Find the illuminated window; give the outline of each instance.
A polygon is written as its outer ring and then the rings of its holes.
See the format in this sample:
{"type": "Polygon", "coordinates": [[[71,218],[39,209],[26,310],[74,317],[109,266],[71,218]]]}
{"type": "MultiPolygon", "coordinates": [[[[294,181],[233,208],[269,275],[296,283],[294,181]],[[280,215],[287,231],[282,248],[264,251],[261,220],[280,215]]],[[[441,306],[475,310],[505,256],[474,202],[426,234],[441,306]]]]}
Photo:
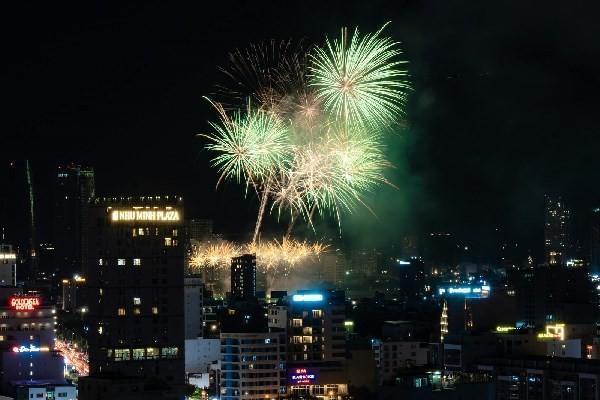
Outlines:
{"type": "Polygon", "coordinates": [[[134,258],[133,261],[133,265],[136,266],[140,266],[141,264],[141,259],[139,258],[134,258]]]}
{"type": "Polygon", "coordinates": [[[303,336],[303,343],[312,343],[312,336],[303,336]]]}
{"type": "Polygon", "coordinates": [[[302,327],[302,319],[293,319],[292,322],[292,326],[295,327],[302,327]]]}
{"type": "Polygon", "coordinates": [[[133,314],[136,315],[140,315],[141,313],[140,308],[137,308],[137,307],[133,309],[133,314]]]}
{"type": "Polygon", "coordinates": [[[98,265],[101,266],[103,265],[103,260],[104,259],[100,258],[98,260],[98,265]]]}
{"type": "Polygon", "coordinates": [[[139,228],[137,229],[138,231],[138,235],[140,236],[144,236],[145,234],[144,228],[139,228]]]}
{"type": "Polygon", "coordinates": [[[103,333],[103,326],[101,325],[99,326],[98,327],[98,332],[101,336],[103,333]]]}
{"type": "Polygon", "coordinates": [[[141,305],[141,298],[139,297],[134,297],[133,300],[133,304],[136,305],[141,305]]]}
{"type": "Polygon", "coordinates": [[[158,314],[158,307],[154,306],[152,308],[152,314],[156,314],[154,315],[158,314]]]}
{"type": "Polygon", "coordinates": [[[111,349],[107,349],[107,358],[111,359],[113,356],[113,350],[111,349]]]}
{"type": "Polygon", "coordinates": [[[164,240],[164,246],[170,247],[171,245],[172,247],[172,239],[169,237],[165,237],[164,240]]]}
{"type": "Polygon", "coordinates": [[[178,353],[178,348],[176,347],[164,347],[166,348],[162,348],[161,353],[162,357],[165,358],[176,358],[178,353]]]}
{"type": "Polygon", "coordinates": [[[312,310],[312,314],[313,318],[321,318],[323,317],[323,313],[322,310],[312,310]]]}
{"type": "Polygon", "coordinates": [[[137,228],[133,228],[132,231],[132,236],[135,237],[137,236],[137,232],[138,232],[137,228]]]}
{"type": "Polygon", "coordinates": [[[1,335],[0,336],[0,341],[4,341],[5,340],[5,336],[1,335]]]}
{"type": "Polygon", "coordinates": [[[293,344],[298,344],[302,343],[302,336],[293,336],[292,340],[293,342],[293,344]]]}
{"type": "Polygon", "coordinates": [[[304,327],[303,330],[303,334],[306,335],[312,335],[312,327],[304,327]]]}
{"type": "Polygon", "coordinates": [[[173,229],[172,231],[172,235],[173,237],[177,237],[178,235],[178,231],[177,229],[173,229]]]}
{"type": "Polygon", "coordinates": [[[114,351],[114,355],[115,361],[123,361],[130,360],[131,358],[130,350],[128,349],[115,349],[114,351]]]}
{"type": "Polygon", "coordinates": [[[125,316],[126,314],[125,308],[118,308],[118,313],[117,311],[118,316],[125,316]]]}
{"type": "Polygon", "coordinates": [[[136,348],[138,349],[133,349],[133,359],[136,360],[141,360],[145,359],[145,349],[141,348],[136,348]]]}
{"type": "Polygon", "coordinates": [[[121,258],[119,258],[117,263],[119,266],[123,266],[127,264],[126,263],[125,259],[121,258]]]}
{"type": "Polygon", "coordinates": [[[153,347],[151,348],[147,348],[146,351],[146,359],[158,359],[160,355],[159,354],[159,348],[155,348],[153,347]]]}
{"type": "Polygon", "coordinates": [[[103,288],[99,288],[99,295],[102,296],[103,294],[103,288]]]}

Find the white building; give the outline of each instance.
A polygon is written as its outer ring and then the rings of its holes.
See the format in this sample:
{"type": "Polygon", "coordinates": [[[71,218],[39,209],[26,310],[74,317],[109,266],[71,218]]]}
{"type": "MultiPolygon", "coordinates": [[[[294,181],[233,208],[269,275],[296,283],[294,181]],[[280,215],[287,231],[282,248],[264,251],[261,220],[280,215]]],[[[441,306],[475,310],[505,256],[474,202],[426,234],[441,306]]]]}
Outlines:
{"type": "Polygon", "coordinates": [[[281,385],[285,378],[285,349],[280,340],[281,335],[277,333],[225,333],[221,332],[221,355],[220,400],[251,400],[280,399],[285,393],[285,384],[281,385]]]}
{"type": "Polygon", "coordinates": [[[278,330],[285,331],[287,327],[288,315],[287,307],[285,306],[270,305],[268,309],[268,326],[270,330],[274,328],[278,330]]]}
{"type": "Polygon", "coordinates": [[[186,375],[193,374],[204,373],[208,372],[212,363],[218,361],[220,356],[220,339],[211,339],[198,338],[194,339],[185,339],[185,367],[186,375]]]}
{"type": "Polygon", "coordinates": [[[33,381],[24,381],[16,386],[16,398],[19,399],[51,400],[49,399],[66,400],[77,400],[77,388],[73,385],[62,383],[55,383],[40,381],[39,382],[33,381]]]}

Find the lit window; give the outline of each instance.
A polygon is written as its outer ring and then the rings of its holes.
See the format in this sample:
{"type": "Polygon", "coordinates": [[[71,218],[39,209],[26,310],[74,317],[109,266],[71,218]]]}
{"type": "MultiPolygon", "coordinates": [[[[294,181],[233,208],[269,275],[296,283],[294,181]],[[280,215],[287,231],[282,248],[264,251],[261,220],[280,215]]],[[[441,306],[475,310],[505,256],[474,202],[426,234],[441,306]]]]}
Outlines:
{"type": "Polygon", "coordinates": [[[126,314],[125,308],[118,308],[118,313],[117,311],[118,316],[125,316],[126,314]]]}
{"type": "Polygon", "coordinates": [[[138,235],[140,236],[144,236],[145,232],[144,233],[144,228],[138,228],[138,235]]]}
{"type": "Polygon", "coordinates": [[[141,298],[139,297],[134,297],[133,300],[133,304],[136,305],[140,305],[141,303],[141,298]]]}
{"type": "Polygon", "coordinates": [[[136,315],[140,315],[141,313],[140,308],[137,308],[137,307],[133,309],[133,314],[136,315]]]}
{"type": "Polygon", "coordinates": [[[295,327],[302,327],[302,319],[293,319],[292,322],[292,326],[295,327]]]}
{"type": "Polygon", "coordinates": [[[0,336],[0,341],[4,341],[5,340],[5,336],[1,335],[0,336]]]}
{"type": "Polygon", "coordinates": [[[159,357],[159,348],[146,348],[146,359],[158,359],[159,357]]]}
{"type": "Polygon", "coordinates": [[[161,353],[162,357],[165,358],[173,358],[177,357],[178,352],[178,348],[176,347],[164,347],[166,348],[162,348],[161,353]]]}
{"type": "Polygon", "coordinates": [[[141,264],[141,259],[139,258],[134,258],[133,261],[133,265],[136,266],[140,266],[141,264]]]}
{"type": "Polygon", "coordinates": [[[170,247],[171,245],[172,247],[172,239],[169,237],[165,237],[164,240],[164,246],[170,247]]]}
{"type": "Polygon", "coordinates": [[[103,265],[103,260],[104,259],[100,258],[98,260],[98,265],[101,266],[103,265]]]}
{"type": "Polygon", "coordinates": [[[132,359],[131,358],[130,350],[128,349],[115,349],[114,351],[114,355],[115,361],[128,360],[132,359]]]}
{"type": "Polygon", "coordinates": [[[323,313],[322,310],[312,310],[312,314],[313,318],[321,318],[323,317],[323,313]]]}
{"type": "Polygon", "coordinates": [[[138,236],[137,235],[138,230],[135,228],[133,228],[132,231],[132,236],[134,237],[138,236]]]}
{"type": "Polygon", "coordinates": [[[178,231],[177,229],[173,229],[172,231],[172,235],[173,237],[177,237],[178,235],[178,231]]]}
{"type": "Polygon", "coordinates": [[[158,307],[154,306],[152,308],[152,314],[156,314],[154,315],[158,314],[158,307]]]}
{"type": "Polygon", "coordinates": [[[99,295],[102,296],[103,294],[103,288],[99,288],[99,295]]]}
{"type": "Polygon", "coordinates": [[[141,360],[145,358],[145,349],[141,348],[136,348],[138,349],[133,349],[133,359],[136,360],[141,360]]]}
{"type": "Polygon", "coordinates": [[[126,263],[125,259],[121,258],[119,258],[117,263],[119,266],[123,266],[127,264],[126,263]]]}
{"type": "Polygon", "coordinates": [[[101,325],[99,326],[98,327],[98,332],[101,336],[103,333],[103,326],[101,325]]]}

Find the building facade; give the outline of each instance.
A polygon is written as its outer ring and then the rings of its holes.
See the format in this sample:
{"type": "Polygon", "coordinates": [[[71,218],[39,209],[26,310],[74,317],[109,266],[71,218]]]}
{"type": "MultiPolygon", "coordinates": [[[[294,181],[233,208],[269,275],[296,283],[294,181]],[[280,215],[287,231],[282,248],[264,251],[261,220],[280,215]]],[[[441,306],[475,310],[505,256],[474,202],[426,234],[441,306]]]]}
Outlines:
{"type": "Polygon", "coordinates": [[[55,186],[54,221],[55,268],[58,272],[61,278],[70,277],[84,270],[87,259],[87,247],[88,204],[95,194],[95,186],[94,169],[73,164],[58,167],[55,186]]]}
{"type": "Polygon", "coordinates": [[[20,381],[29,380],[49,379],[66,383],[63,378],[64,360],[61,354],[54,350],[56,309],[52,306],[44,304],[44,300],[39,295],[23,293],[20,288],[0,288],[0,352],[1,390],[3,394],[14,395],[16,387],[20,381]]]}
{"type": "Polygon", "coordinates": [[[232,300],[250,300],[256,298],[256,256],[252,254],[246,254],[239,257],[232,258],[231,265],[231,294],[232,300]]]}
{"type": "Polygon", "coordinates": [[[288,327],[287,331],[288,343],[287,349],[288,383],[288,394],[302,396],[313,396],[324,399],[337,399],[347,394],[348,388],[345,370],[346,355],[345,318],[345,304],[344,291],[334,291],[316,292],[310,291],[300,291],[290,298],[288,314],[288,327]]]}
{"type": "Polygon", "coordinates": [[[0,286],[17,286],[17,255],[15,250],[14,252],[12,245],[4,244],[0,244],[0,286]]]}
{"type": "Polygon", "coordinates": [[[279,399],[285,397],[285,385],[281,385],[285,380],[285,344],[280,342],[281,336],[277,333],[226,333],[222,332],[220,337],[221,343],[221,353],[220,400],[254,400],[279,399]]]}
{"type": "Polygon", "coordinates": [[[560,196],[554,197],[545,195],[545,223],[544,230],[546,262],[550,265],[566,265],[568,254],[570,250],[570,241],[571,213],[560,196]]]}
{"type": "MultiPolygon", "coordinates": [[[[179,197],[157,197],[95,198],[90,206],[89,257],[86,275],[86,299],[89,310],[86,315],[86,326],[88,333],[90,372],[91,377],[101,377],[106,375],[158,380],[174,388],[184,385],[184,277],[183,273],[184,247],[180,240],[183,218],[183,200],[179,197]]],[[[95,389],[90,388],[89,393],[93,393],[95,389]]]]}

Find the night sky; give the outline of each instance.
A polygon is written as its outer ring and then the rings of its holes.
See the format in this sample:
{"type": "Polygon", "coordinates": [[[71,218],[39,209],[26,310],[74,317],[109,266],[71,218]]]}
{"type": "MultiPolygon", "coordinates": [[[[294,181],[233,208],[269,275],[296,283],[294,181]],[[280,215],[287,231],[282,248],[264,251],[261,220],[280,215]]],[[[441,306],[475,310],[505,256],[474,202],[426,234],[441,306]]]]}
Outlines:
{"type": "MultiPolygon", "coordinates": [[[[471,242],[488,241],[495,228],[537,253],[542,243],[543,193],[562,194],[576,211],[579,230],[584,237],[586,210],[600,203],[600,174],[598,108],[600,59],[598,5],[562,1],[359,1],[279,2],[239,1],[193,2],[204,7],[190,8],[159,1],[116,6],[28,2],[2,11],[3,74],[2,175],[14,160],[16,169],[26,157],[32,161],[42,236],[51,212],[51,189],[56,164],[73,161],[95,167],[98,194],[154,194],[175,193],[184,195],[189,215],[214,218],[218,231],[247,230],[252,224],[257,202],[244,199],[243,189],[232,184],[215,190],[216,179],[197,134],[208,130],[207,119],[215,117],[201,96],[210,94],[222,77],[217,66],[225,64],[229,50],[270,39],[302,39],[309,43],[320,43],[326,35],[335,36],[341,26],[357,27],[366,33],[391,20],[386,32],[403,45],[414,89],[409,99],[406,126],[389,138],[390,156],[396,167],[389,176],[400,189],[385,188],[371,199],[377,219],[362,211],[345,219],[342,235],[349,240],[387,242],[406,232],[451,231],[471,242]]],[[[1,215],[7,225],[15,224],[20,216],[4,209],[1,215]]]]}

